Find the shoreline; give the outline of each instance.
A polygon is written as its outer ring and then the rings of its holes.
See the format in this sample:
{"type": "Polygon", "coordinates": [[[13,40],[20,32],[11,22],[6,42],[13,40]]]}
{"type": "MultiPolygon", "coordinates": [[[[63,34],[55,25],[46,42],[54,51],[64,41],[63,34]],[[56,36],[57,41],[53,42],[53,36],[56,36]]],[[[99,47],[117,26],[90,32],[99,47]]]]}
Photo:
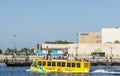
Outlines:
{"type": "MultiPolygon", "coordinates": [[[[84,58],[79,58],[78,60],[84,61],[88,61],[91,62],[92,67],[93,65],[96,66],[120,66],[120,58],[107,58],[106,60],[106,57],[92,58],[93,57],[89,58],[91,57],[88,57],[84,58]]],[[[5,63],[5,59],[7,59],[9,63],[10,62],[26,62],[26,58],[28,62],[32,62],[33,60],[40,59],[45,59],[45,57],[43,56],[14,56],[14,57],[11,55],[0,55],[0,63],[5,63]]],[[[75,58],[71,57],[73,58],[68,58],[68,60],[72,60],[75,58]]],[[[50,59],[50,58],[53,59],[51,57],[47,58],[50,59]]]]}

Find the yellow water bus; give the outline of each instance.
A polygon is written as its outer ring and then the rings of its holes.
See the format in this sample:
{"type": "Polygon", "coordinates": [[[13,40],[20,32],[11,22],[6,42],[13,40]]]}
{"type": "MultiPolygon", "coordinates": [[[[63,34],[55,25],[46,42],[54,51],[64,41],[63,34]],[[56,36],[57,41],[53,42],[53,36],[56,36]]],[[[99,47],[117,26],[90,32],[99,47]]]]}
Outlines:
{"type": "Polygon", "coordinates": [[[30,67],[31,70],[34,71],[42,73],[56,72],[69,73],[89,73],[90,71],[90,62],[82,61],[75,61],[71,60],[73,61],[69,60],[36,60],[34,61],[33,61],[32,65],[30,67]]]}

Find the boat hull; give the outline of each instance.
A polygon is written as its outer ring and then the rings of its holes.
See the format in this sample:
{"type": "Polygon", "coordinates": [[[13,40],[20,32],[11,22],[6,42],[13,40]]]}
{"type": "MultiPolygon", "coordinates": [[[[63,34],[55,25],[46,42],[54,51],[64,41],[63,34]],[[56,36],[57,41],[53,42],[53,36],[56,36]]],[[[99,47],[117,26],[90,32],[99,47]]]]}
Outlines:
{"type": "Polygon", "coordinates": [[[55,72],[66,73],[89,73],[90,71],[90,62],[86,62],[76,61],[70,61],[64,60],[66,61],[62,60],[37,60],[35,61],[34,61],[30,67],[31,70],[36,72],[45,73],[55,72]]]}
{"type": "Polygon", "coordinates": [[[55,68],[48,68],[48,69],[45,69],[41,67],[35,68],[35,67],[30,67],[30,68],[32,71],[39,72],[39,73],[51,73],[52,72],[53,73],[54,72],[54,73],[89,73],[90,72],[89,69],[82,69],[80,70],[80,69],[79,70],[78,69],[75,70],[75,69],[69,69],[69,68],[61,68],[61,69],[60,68],[56,68],[56,69],[55,68]],[[49,70],[50,69],[50,70],[49,70]],[[58,69],[59,69],[59,70],[58,69]]]}
{"type": "Polygon", "coordinates": [[[31,64],[31,62],[25,62],[17,63],[14,62],[10,63],[6,63],[5,62],[6,66],[11,67],[20,66],[24,66],[22,67],[26,66],[30,66],[31,64]]]}

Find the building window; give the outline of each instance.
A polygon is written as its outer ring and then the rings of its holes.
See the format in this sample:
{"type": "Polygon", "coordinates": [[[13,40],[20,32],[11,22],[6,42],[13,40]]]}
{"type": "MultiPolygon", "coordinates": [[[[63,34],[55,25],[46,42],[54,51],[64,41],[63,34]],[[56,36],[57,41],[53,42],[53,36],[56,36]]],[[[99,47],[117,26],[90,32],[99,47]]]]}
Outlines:
{"type": "Polygon", "coordinates": [[[89,33],[80,33],[81,36],[89,36],[89,33]]]}
{"type": "Polygon", "coordinates": [[[97,58],[97,56],[101,57],[105,57],[105,52],[93,52],[92,51],[91,56],[96,56],[97,58]]]}

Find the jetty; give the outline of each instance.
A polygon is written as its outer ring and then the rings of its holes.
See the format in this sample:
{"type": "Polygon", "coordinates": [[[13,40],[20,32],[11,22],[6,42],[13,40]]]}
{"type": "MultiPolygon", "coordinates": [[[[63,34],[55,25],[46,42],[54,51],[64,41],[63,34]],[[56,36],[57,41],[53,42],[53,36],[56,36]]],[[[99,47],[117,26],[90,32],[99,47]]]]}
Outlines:
{"type": "MultiPolygon", "coordinates": [[[[91,62],[91,65],[94,66],[120,66],[120,57],[111,57],[113,58],[107,57],[96,57],[94,58],[90,56],[84,56],[86,57],[78,58],[76,59],[83,61],[85,61],[83,60],[91,62]]],[[[12,55],[0,55],[0,63],[5,63],[6,57],[9,63],[10,61],[11,63],[15,61],[16,62],[20,62],[18,63],[22,62],[26,62],[26,58],[28,57],[29,59],[28,58],[27,62],[32,62],[33,60],[40,59],[44,59],[44,56],[37,56],[35,55],[25,57],[27,56],[15,56],[13,59],[12,55]]],[[[74,59],[70,57],[66,57],[66,59],[71,60],[72,60],[74,59]]],[[[49,59],[52,59],[52,57],[49,57],[49,59]]]]}

